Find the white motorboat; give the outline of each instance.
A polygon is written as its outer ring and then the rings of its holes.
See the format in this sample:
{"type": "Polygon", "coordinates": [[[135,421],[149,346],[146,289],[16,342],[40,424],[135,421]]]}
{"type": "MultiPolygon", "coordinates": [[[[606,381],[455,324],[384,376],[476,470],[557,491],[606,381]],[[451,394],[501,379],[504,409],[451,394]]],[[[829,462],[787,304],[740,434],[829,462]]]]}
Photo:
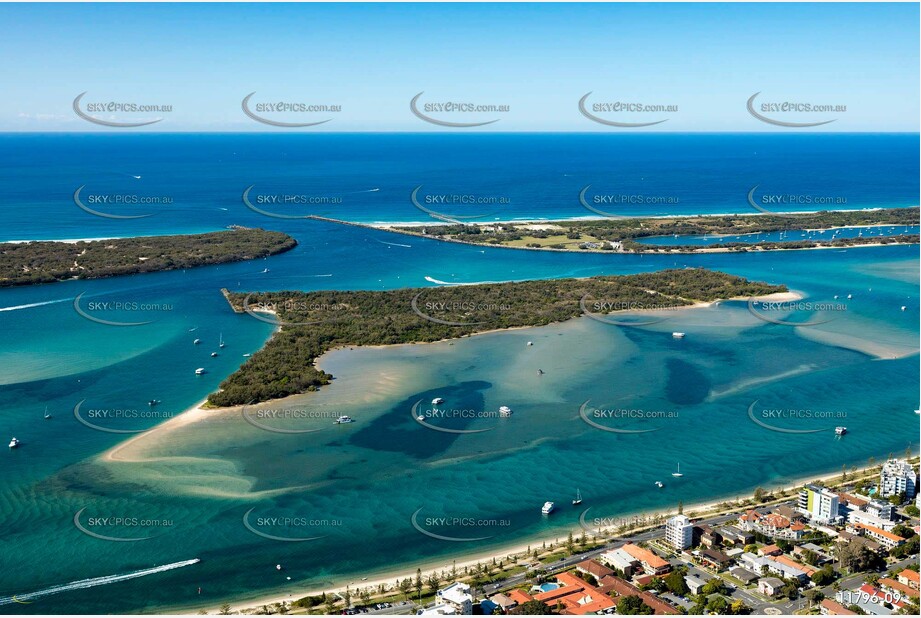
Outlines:
{"type": "Polygon", "coordinates": [[[664,484],[660,481],[656,481],[655,484],[658,488],[663,488],[664,486],[664,484]]]}
{"type": "Polygon", "coordinates": [[[685,333],[681,332],[672,332],[672,337],[676,339],[682,339],[685,337],[685,333]]]}
{"type": "Polygon", "coordinates": [[[442,397],[437,397],[432,400],[432,405],[439,405],[444,403],[445,401],[442,397]]]}
{"type": "Polygon", "coordinates": [[[20,442],[17,438],[13,437],[10,442],[9,444],[9,448],[15,448],[19,446],[20,442]]]}
{"type": "Polygon", "coordinates": [[[512,411],[510,407],[506,406],[500,406],[499,411],[500,416],[503,417],[509,417],[512,415],[512,411]]]}
{"type": "Polygon", "coordinates": [[[835,429],[835,434],[838,436],[842,436],[846,434],[847,432],[847,427],[843,426],[837,426],[835,429]]]}
{"type": "Polygon", "coordinates": [[[542,507],[541,512],[545,515],[550,514],[554,510],[555,506],[554,502],[550,501],[546,501],[542,507]]]}
{"type": "Polygon", "coordinates": [[[350,417],[345,415],[344,415],[339,417],[338,417],[335,422],[337,424],[342,424],[351,423],[355,421],[350,417]]]}
{"type": "Polygon", "coordinates": [[[197,345],[201,343],[201,340],[199,338],[195,338],[193,342],[194,345],[197,345]]]}
{"type": "Polygon", "coordinates": [[[207,371],[203,368],[198,368],[195,370],[195,374],[198,375],[202,375],[207,371]]]}

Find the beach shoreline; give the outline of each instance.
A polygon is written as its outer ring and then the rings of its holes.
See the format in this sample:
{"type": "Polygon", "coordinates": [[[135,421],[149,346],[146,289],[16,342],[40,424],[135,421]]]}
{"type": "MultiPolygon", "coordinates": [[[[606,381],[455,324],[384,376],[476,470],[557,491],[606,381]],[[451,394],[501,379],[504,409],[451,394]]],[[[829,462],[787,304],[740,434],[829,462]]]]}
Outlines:
{"type": "MultiPolygon", "coordinates": [[[[362,588],[376,589],[381,585],[387,586],[389,591],[393,590],[392,586],[397,580],[416,577],[416,569],[421,569],[424,576],[433,571],[449,570],[455,568],[462,573],[465,568],[501,560],[505,561],[512,557],[516,563],[525,558],[528,550],[546,543],[556,543],[570,532],[577,536],[583,533],[582,527],[562,528],[552,537],[543,536],[516,542],[497,549],[465,552],[409,565],[395,565],[381,574],[374,574],[361,579],[361,574],[347,574],[331,575],[330,579],[338,579],[339,583],[323,588],[307,588],[282,596],[275,594],[257,597],[252,600],[229,602],[231,613],[249,614],[259,610],[262,606],[285,602],[290,603],[303,597],[342,592],[348,586],[353,593],[362,588]]],[[[695,519],[714,516],[720,512],[719,506],[729,501],[751,498],[751,493],[740,495],[739,491],[685,506],[682,511],[695,519]]],[[[841,469],[799,477],[790,484],[780,488],[785,495],[813,481],[830,481],[841,478],[841,469]]],[[[184,606],[173,612],[188,615],[204,610],[218,610],[213,605],[203,604],[192,606],[184,606]]],[[[619,514],[618,519],[628,520],[636,516],[650,515],[642,512],[619,514]]],[[[669,510],[658,514],[665,518],[675,515],[677,511],[669,510]]],[[[851,475],[859,477],[867,472],[869,468],[862,468],[851,475]]],[[[610,534],[611,527],[601,529],[610,534]]]]}

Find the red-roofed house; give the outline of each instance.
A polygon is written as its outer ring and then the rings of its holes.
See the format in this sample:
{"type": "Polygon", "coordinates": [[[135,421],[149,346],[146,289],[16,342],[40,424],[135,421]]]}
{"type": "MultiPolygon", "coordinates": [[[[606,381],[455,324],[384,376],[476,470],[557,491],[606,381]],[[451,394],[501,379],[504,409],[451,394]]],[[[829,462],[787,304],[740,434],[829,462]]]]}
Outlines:
{"type": "Polygon", "coordinates": [[[534,600],[532,596],[519,589],[514,589],[506,593],[506,594],[510,599],[516,602],[520,605],[529,601],[534,600]]]}
{"type": "Polygon", "coordinates": [[[563,615],[581,615],[592,614],[615,606],[613,600],[596,587],[568,572],[557,574],[556,579],[560,587],[556,589],[536,594],[534,599],[545,603],[551,607],[560,607],[559,613],[563,615]]]}
{"type": "Polygon", "coordinates": [[[653,574],[658,575],[669,572],[672,565],[654,553],[646,549],[632,543],[628,543],[621,548],[631,556],[640,562],[644,570],[648,574],[653,574]]]}
{"type": "Polygon", "coordinates": [[[820,610],[822,615],[857,615],[856,613],[848,609],[840,603],[832,599],[826,598],[820,603],[820,610]]]}
{"type": "Polygon", "coordinates": [[[911,569],[904,569],[897,576],[898,581],[915,589],[919,589],[919,573],[911,569]]]}

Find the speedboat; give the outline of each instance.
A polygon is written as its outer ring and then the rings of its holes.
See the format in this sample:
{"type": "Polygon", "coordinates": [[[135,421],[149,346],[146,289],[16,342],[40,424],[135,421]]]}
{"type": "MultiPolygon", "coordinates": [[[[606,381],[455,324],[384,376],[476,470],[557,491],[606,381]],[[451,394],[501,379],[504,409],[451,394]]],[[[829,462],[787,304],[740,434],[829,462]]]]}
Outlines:
{"type": "Polygon", "coordinates": [[[198,375],[202,375],[207,371],[203,368],[198,368],[195,370],[195,374],[198,375]]]}
{"type": "Polygon", "coordinates": [[[685,337],[685,333],[681,332],[672,332],[672,337],[676,339],[681,339],[685,337]]]}
{"type": "Polygon", "coordinates": [[[10,442],[9,444],[9,448],[15,448],[19,446],[20,442],[17,438],[13,437],[10,442]]]}
{"type": "Polygon", "coordinates": [[[441,397],[437,397],[432,400],[432,405],[438,405],[443,404],[445,400],[441,397]]]}
{"type": "Polygon", "coordinates": [[[217,357],[218,355],[218,353],[216,352],[212,352],[211,355],[211,357],[217,357]]]}
{"type": "Polygon", "coordinates": [[[197,345],[201,343],[201,340],[199,338],[195,338],[197,339],[194,339],[193,344],[197,345]]]}
{"type": "Polygon", "coordinates": [[[351,423],[355,421],[351,418],[351,417],[343,415],[338,417],[335,422],[337,424],[342,424],[351,423]]]}
{"type": "Polygon", "coordinates": [[[550,501],[546,501],[542,507],[541,512],[545,515],[550,514],[554,510],[555,506],[554,502],[550,501]]]}
{"type": "Polygon", "coordinates": [[[837,426],[835,429],[835,434],[839,436],[844,436],[847,432],[847,427],[843,426],[837,426]]]}
{"type": "Polygon", "coordinates": [[[500,406],[499,411],[501,417],[508,417],[512,415],[512,409],[507,406],[500,406]]]}

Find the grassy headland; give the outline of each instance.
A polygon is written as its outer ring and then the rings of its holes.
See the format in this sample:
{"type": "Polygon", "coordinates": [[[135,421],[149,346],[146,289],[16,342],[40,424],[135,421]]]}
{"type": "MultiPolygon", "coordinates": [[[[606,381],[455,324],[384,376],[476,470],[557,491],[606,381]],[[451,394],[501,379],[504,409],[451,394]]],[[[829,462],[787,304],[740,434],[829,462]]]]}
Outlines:
{"type": "Polygon", "coordinates": [[[919,225],[919,208],[896,208],[864,211],[826,211],[813,213],[782,215],[764,214],[696,216],[691,217],[615,218],[534,223],[486,223],[449,225],[437,224],[422,226],[392,226],[392,231],[458,242],[533,249],[636,252],[685,252],[799,249],[826,246],[844,246],[887,242],[918,243],[918,235],[901,235],[888,238],[872,237],[734,243],[719,245],[654,245],[637,243],[637,239],[657,236],[734,235],[804,230],[820,230],[850,226],[919,225]]]}
{"type": "Polygon", "coordinates": [[[231,230],[200,234],[141,237],[75,242],[42,241],[0,244],[0,287],[45,283],[73,279],[90,279],[188,268],[262,258],[289,250],[296,246],[296,240],[284,233],[252,228],[236,228],[231,230]]]}
{"type": "Polygon", "coordinates": [[[595,277],[584,279],[562,279],[384,291],[281,292],[249,294],[224,292],[234,311],[246,311],[266,319],[276,320],[281,328],[264,347],[221,384],[221,390],[209,396],[211,406],[250,404],[314,390],[333,377],[315,367],[314,361],[326,351],[339,346],[381,345],[431,342],[499,329],[540,326],[584,315],[583,304],[588,301],[597,313],[609,313],[617,310],[662,309],[724,299],[757,296],[786,291],[786,287],[757,283],[723,273],[701,269],[683,269],[636,275],[595,277]]]}

